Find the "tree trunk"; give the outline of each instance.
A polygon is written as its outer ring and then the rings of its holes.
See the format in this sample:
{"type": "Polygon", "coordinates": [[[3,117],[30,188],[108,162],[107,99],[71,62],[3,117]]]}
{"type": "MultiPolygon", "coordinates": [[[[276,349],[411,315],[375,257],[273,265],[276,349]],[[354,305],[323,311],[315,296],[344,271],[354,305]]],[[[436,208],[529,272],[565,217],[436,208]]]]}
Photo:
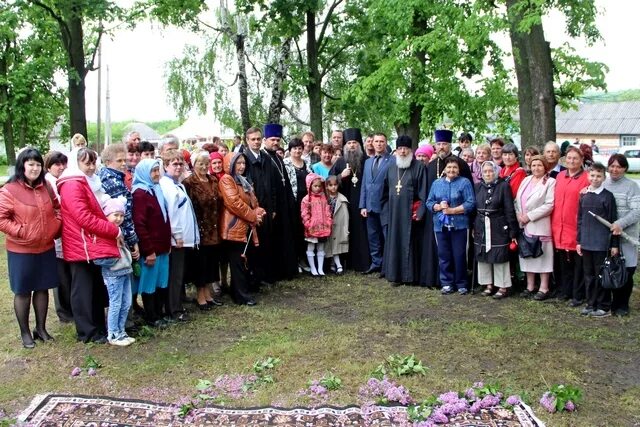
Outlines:
{"type": "Polygon", "coordinates": [[[248,88],[246,71],[245,48],[245,36],[242,34],[236,34],[235,42],[238,64],[238,77],[240,97],[240,111],[243,134],[252,126],[249,112],[248,101],[248,88]]]}
{"type": "MultiPolygon", "coordinates": [[[[0,106],[6,109],[4,119],[2,122],[2,131],[7,159],[9,165],[15,165],[16,158],[15,153],[15,146],[13,132],[13,124],[11,111],[8,107],[9,103],[9,86],[5,83],[0,83],[0,106]]],[[[8,58],[10,47],[10,41],[7,40],[0,57],[0,82],[8,82],[8,58]]]]}
{"type": "Polygon", "coordinates": [[[418,146],[420,138],[420,129],[422,114],[423,107],[413,102],[410,106],[409,119],[408,123],[400,124],[395,125],[398,135],[405,135],[409,136],[412,140],[412,148],[415,150],[418,146]]]}
{"type": "Polygon", "coordinates": [[[553,67],[549,45],[545,39],[542,24],[533,25],[528,32],[519,31],[518,26],[522,19],[522,13],[515,10],[515,6],[521,0],[506,0],[507,9],[510,27],[510,35],[518,85],[518,99],[522,148],[533,145],[542,146],[548,141],[556,139],[555,116],[555,98],[553,86],[553,67]]]}
{"type": "Polygon", "coordinates": [[[85,78],[88,70],[85,65],[85,57],[81,6],[76,5],[70,9],[70,12],[65,20],[69,29],[69,41],[67,52],[69,59],[68,82],[71,134],[79,133],[86,137],[87,131],[85,101],[85,78]]]}
{"type": "Polygon", "coordinates": [[[316,30],[315,10],[308,10],[306,14],[307,52],[307,64],[309,81],[306,86],[309,100],[310,118],[311,131],[320,138],[323,134],[322,103],[321,78],[318,66],[318,47],[316,37],[316,30]]]}
{"type": "Polygon", "coordinates": [[[272,89],[272,98],[269,106],[267,122],[271,123],[280,123],[284,93],[284,83],[286,80],[288,70],[291,45],[291,39],[289,38],[284,41],[277,59],[278,61],[272,89]]]}

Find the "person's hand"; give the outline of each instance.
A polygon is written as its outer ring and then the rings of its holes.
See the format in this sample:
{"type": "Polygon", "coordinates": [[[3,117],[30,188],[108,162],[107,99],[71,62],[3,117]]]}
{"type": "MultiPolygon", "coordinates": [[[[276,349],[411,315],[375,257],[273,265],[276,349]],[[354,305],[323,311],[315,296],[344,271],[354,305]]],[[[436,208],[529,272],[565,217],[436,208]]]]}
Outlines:
{"type": "Polygon", "coordinates": [[[613,256],[617,256],[619,253],[619,248],[611,248],[611,255],[613,256]]]}
{"type": "Polygon", "coordinates": [[[154,265],[156,261],[156,255],[157,254],[153,253],[149,255],[148,255],[144,261],[145,264],[150,267],[154,266],[154,265]]]}
{"type": "Polygon", "coordinates": [[[518,220],[521,224],[526,225],[530,220],[527,214],[522,213],[517,215],[518,219],[518,220]]]}
{"type": "Polygon", "coordinates": [[[184,240],[182,239],[176,239],[176,243],[175,247],[178,248],[182,248],[184,245],[184,240]]]}
{"type": "Polygon", "coordinates": [[[136,244],[134,244],[131,250],[132,259],[137,260],[140,258],[139,246],[136,242],[136,244]]]}
{"type": "Polygon", "coordinates": [[[347,163],[346,167],[341,173],[341,178],[346,178],[351,175],[352,172],[350,167],[348,163],[347,163]]]}
{"type": "Polygon", "coordinates": [[[276,215],[276,212],[273,212],[272,215],[272,219],[275,219],[276,215]]]}
{"type": "Polygon", "coordinates": [[[120,233],[116,240],[119,247],[125,247],[125,245],[124,236],[121,234],[120,233]]]}
{"type": "Polygon", "coordinates": [[[579,243],[576,247],[576,251],[579,256],[583,256],[582,249],[581,251],[581,246],[579,243]]]}
{"type": "Polygon", "coordinates": [[[623,230],[622,231],[622,227],[619,224],[615,223],[614,222],[610,228],[610,231],[615,235],[621,235],[623,230]]]}
{"type": "Polygon", "coordinates": [[[361,209],[360,213],[362,217],[367,218],[367,210],[365,209],[361,209]]]}

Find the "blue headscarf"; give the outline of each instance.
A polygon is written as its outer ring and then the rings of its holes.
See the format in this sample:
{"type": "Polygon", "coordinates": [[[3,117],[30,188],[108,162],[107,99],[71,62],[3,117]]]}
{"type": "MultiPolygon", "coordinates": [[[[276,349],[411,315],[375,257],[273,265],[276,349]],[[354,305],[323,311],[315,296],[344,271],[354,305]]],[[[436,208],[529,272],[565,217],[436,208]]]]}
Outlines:
{"type": "Polygon", "coordinates": [[[156,168],[160,168],[160,160],[154,159],[142,159],[136,166],[133,179],[132,188],[132,193],[137,189],[141,189],[153,195],[154,193],[160,207],[165,221],[167,220],[167,209],[165,200],[160,186],[158,183],[154,183],[151,179],[151,171],[156,168]]]}

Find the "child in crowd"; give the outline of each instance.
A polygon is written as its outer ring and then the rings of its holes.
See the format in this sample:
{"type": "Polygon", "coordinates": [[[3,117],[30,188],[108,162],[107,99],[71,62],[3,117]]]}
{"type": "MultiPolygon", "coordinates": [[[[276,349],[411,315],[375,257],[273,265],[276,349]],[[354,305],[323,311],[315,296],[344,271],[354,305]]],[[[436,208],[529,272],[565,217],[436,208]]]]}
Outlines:
{"type": "MultiPolygon", "coordinates": [[[[132,256],[129,250],[124,243],[119,243],[120,258],[105,258],[93,260],[95,264],[101,266],[103,279],[108,291],[109,301],[107,320],[108,334],[107,338],[109,343],[116,346],[127,346],[135,342],[134,338],[129,337],[125,331],[125,324],[132,299],[131,290],[132,256]]],[[[108,221],[120,227],[124,220],[126,204],[126,198],[122,197],[108,199],[103,207],[103,211],[108,221]]]]}
{"type": "Polygon", "coordinates": [[[325,193],[324,182],[322,177],[314,173],[309,173],[306,178],[306,182],[308,193],[302,200],[301,205],[301,216],[305,234],[305,239],[308,243],[306,252],[311,272],[313,276],[324,276],[323,266],[325,255],[324,247],[326,242],[332,231],[332,224],[331,209],[325,193]],[[314,255],[317,255],[318,265],[316,270],[314,255]]]}
{"type": "Polygon", "coordinates": [[[611,234],[609,228],[598,222],[596,218],[592,216],[590,212],[599,216],[612,223],[617,219],[617,210],[614,195],[602,186],[606,176],[605,166],[599,163],[594,163],[589,170],[589,179],[590,185],[580,197],[577,225],[577,242],[576,251],[583,259],[584,278],[586,291],[586,305],[580,314],[595,317],[604,317],[610,315],[611,297],[611,291],[602,288],[598,279],[599,271],[610,248],[612,255],[617,255],[619,248],[619,237],[611,234]]]}
{"type": "Polygon", "coordinates": [[[327,256],[333,257],[335,272],[339,275],[343,273],[343,269],[340,258],[341,254],[349,253],[349,234],[348,230],[349,222],[349,207],[347,198],[342,194],[338,192],[338,179],[335,175],[330,175],[325,182],[328,196],[328,202],[331,209],[332,217],[332,229],[328,244],[325,250],[327,256]]]}

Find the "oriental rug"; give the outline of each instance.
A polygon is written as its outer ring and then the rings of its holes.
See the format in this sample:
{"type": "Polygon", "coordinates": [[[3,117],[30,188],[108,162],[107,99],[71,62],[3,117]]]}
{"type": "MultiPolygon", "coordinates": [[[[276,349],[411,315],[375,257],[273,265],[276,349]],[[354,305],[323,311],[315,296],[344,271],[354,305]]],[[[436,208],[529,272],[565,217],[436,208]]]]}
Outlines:
{"type": "MultiPolygon", "coordinates": [[[[155,403],[147,401],[78,395],[74,396],[54,394],[38,395],[18,419],[24,426],[69,427],[116,427],[135,426],[146,427],[215,426],[327,426],[410,426],[406,414],[406,408],[401,406],[372,406],[363,408],[357,407],[336,408],[330,406],[312,409],[306,408],[285,409],[272,407],[254,408],[242,408],[210,407],[194,409],[185,417],[181,417],[176,406],[155,403]]],[[[465,427],[544,427],[543,423],[535,417],[529,406],[522,404],[511,410],[496,408],[484,411],[479,415],[463,414],[457,416],[446,425],[465,427]]]]}

